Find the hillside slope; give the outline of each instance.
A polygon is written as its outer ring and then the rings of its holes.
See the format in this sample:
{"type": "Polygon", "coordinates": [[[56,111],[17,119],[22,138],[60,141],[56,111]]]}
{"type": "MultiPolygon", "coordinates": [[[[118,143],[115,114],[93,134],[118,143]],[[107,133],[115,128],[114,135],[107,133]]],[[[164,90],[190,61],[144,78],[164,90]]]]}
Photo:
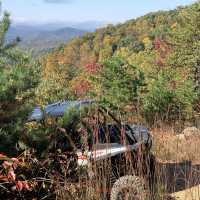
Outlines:
{"type": "MultiPolygon", "coordinates": [[[[200,4],[196,3],[186,7],[180,7],[174,10],[168,11],[162,11],[151,13],[139,18],[115,26],[109,25],[105,28],[98,29],[96,32],[86,34],[82,37],[71,41],[61,48],[54,51],[46,56],[43,61],[43,78],[44,82],[41,85],[46,82],[46,87],[50,82],[55,81],[61,87],[55,98],[52,97],[50,101],[65,98],[84,98],[84,96],[68,93],[74,88],[74,84],[79,85],[76,87],[87,88],[91,91],[91,87],[88,86],[88,81],[89,74],[82,73],[86,68],[91,67],[95,68],[99,65],[103,65],[106,60],[117,56],[121,58],[129,65],[134,66],[144,74],[145,80],[143,91],[140,97],[144,113],[152,113],[152,117],[162,114],[163,118],[168,118],[168,115],[174,116],[180,111],[184,113],[184,118],[193,113],[193,106],[197,99],[197,87],[196,83],[200,80],[199,76],[200,68],[199,64],[200,52],[200,23],[199,19],[200,15],[200,4]],[[65,85],[66,90],[62,89],[61,85],[65,85]]],[[[120,77],[113,71],[112,77],[120,77]]],[[[45,91],[41,87],[41,92],[45,91]]]]}
{"type": "MultiPolygon", "coordinates": [[[[190,42],[186,40],[192,36],[188,31],[194,30],[193,34],[198,25],[193,24],[192,28],[192,23],[197,17],[198,12],[194,10],[200,5],[197,4],[183,8],[178,8],[174,10],[166,12],[162,11],[157,12],[148,14],[135,20],[131,20],[123,24],[120,24],[116,26],[111,25],[105,28],[99,29],[94,33],[88,34],[79,39],[74,40],[65,46],[61,52],[56,51],[57,56],[58,60],[64,64],[68,64],[78,66],[82,66],[90,62],[97,61],[101,61],[108,58],[114,54],[119,54],[126,57],[137,57],[137,61],[139,55],[144,57],[146,53],[154,55],[156,52],[156,48],[160,45],[166,46],[170,47],[175,46],[176,40],[182,39],[182,46],[186,42],[190,42]],[[185,36],[182,38],[177,38],[181,36],[182,33],[185,36]]],[[[157,60],[160,62],[162,60],[157,60]]],[[[143,63],[139,63],[140,65],[143,63]]]]}

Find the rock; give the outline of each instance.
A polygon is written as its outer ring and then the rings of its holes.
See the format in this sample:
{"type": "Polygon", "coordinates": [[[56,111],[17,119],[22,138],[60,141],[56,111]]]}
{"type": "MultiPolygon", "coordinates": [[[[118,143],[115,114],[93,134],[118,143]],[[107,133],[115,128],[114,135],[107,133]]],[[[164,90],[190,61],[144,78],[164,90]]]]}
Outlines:
{"type": "Polygon", "coordinates": [[[195,127],[189,127],[185,129],[184,129],[182,133],[185,137],[195,136],[199,136],[200,138],[200,130],[195,127]]]}
{"type": "Polygon", "coordinates": [[[177,139],[183,141],[181,140],[186,140],[185,135],[183,134],[178,134],[180,135],[176,135],[176,137],[177,139]]]}
{"type": "Polygon", "coordinates": [[[188,127],[184,129],[181,134],[179,134],[175,136],[178,141],[185,141],[189,139],[195,137],[199,137],[200,139],[200,130],[195,127],[188,127]]]}

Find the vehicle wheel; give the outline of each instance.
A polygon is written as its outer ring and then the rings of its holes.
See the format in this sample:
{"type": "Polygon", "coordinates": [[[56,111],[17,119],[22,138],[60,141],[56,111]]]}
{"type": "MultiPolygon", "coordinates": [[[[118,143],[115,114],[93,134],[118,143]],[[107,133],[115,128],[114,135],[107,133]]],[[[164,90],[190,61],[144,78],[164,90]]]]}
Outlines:
{"type": "Polygon", "coordinates": [[[145,190],[145,186],[144,181],[140,178],[136,176],[126,175],[128,176],[124,176],[118,179],[114,184],[111,191],[110,200],[146,200],[147,196],[147,191],[145,190]]]}

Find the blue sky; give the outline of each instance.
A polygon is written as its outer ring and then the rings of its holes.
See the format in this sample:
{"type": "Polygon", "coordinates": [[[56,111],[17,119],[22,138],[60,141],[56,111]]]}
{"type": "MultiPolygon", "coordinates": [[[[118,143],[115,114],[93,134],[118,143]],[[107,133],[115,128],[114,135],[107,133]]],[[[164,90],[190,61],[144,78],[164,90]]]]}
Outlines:
{"type": "Polygon", "coordinates": [[[20,22],[39,22],[74,21],[76,22],[91,21],[120,22],[140,16],[152,11],[173,9],[177,6],[183,5],[187,5],[196,1],[194,0],[132,0],[1,0],[2,2],[3,10],[6,10],[10,12],[13,20],[20,22]]]}

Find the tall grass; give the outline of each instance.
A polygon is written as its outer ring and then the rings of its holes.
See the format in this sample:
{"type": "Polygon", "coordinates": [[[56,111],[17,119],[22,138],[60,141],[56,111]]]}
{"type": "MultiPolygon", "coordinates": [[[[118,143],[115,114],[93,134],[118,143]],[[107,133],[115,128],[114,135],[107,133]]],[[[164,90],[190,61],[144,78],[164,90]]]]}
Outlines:
{"type": "MultiPolygon", "coordinates": [[[[191,136],[190,138],[182,139],[177,134],[172,127],[165,127],[161,128],[154,128],[151,130],[154,143],[153,146],[152,151],[156,159],[156,173],[155,171],[156,180],[154,183],[153,191],[150,196],[148,191],[148,199],[162,200],[173,199],[178,196],[183,200],[196,200],[200,199],[200,188],[192,189],[200,184],[200,136],[191,136]],[[180,193],[182,191],[187,191],[185,192],[180,193]]],[[[113,166],[110,158],[101,162],[94,162],[87,170],[88,175],[84,178],[80,178],[79,182],[75,184],[70,184],[67,180],[64,186],[59,186],[57,192],[57,199],[65,200],[66,199],[85,199],[92,200],[109,199],[109,195],[113,184],[120,176],[120,174],[136,175],[140,177],[144,180],[147,178],[143,173],[144,164],[142,161],[142,155],[139,155],[136,160],[131,158],[128,152],[126,156],[119,156],[119,163],[113,166]],[[117,168],[118,175],[113,175],[112,169],[113,167],[117,168]],[[137,171],[135,167],[137,161],[137,171]],[[123,169],[120,167],[123,163],[123,169]],[[124,173],[120,173],[122,169],[124,173]]],[[[146,189],[150,189],[148,184],[146,181],[146,189]]]]}

